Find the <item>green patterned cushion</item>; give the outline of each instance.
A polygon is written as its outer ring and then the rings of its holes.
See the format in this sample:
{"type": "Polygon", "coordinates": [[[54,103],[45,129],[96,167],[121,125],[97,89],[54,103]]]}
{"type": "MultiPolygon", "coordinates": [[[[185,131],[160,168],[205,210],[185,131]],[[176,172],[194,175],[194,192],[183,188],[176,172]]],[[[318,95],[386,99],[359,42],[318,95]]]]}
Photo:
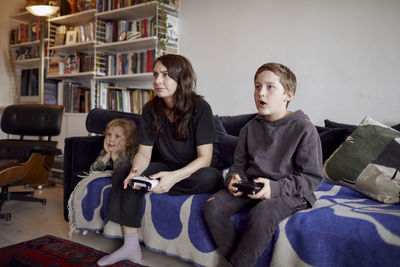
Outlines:
{"type": "Polygon", "coordinates": [[[366,116],[356,129],[326,161],[324,165],[324,178],[328,181],[350,187],[372,198],[385,203],[395,203],[400,202],[400,132],[395,130],[366,116]]]}

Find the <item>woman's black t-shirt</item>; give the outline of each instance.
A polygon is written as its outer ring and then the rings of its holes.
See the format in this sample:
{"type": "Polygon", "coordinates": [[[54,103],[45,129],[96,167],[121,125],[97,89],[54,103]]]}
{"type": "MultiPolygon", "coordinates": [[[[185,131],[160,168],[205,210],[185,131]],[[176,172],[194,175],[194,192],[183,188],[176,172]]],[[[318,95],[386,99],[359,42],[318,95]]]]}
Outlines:
{"type": "MultiPolygon", "coordinates": [[[[204,99],[198,98],[196,102],[194,111],[188,125],[188,138],[184,140],[178,140],[176,137],[176,123],[171,123],[168,119],[164,128],[158,137],[154,137],[151,132],[150,127],[153,120],[153,117],[150,111],[149,102],[143,108],[141,119],[138,129],[137,141],[140,144],[148,146],[153,146],[155,142],[159,152],[162,162],[178,166],[185,166],[197,158],[197,146],[211,143],[213,144],[217,143],[217,138],[212,111],[210,106],[204,99]]],[[[217,154],[214,144],[214,150],[212,162],[216,162],[217,154]]]]}

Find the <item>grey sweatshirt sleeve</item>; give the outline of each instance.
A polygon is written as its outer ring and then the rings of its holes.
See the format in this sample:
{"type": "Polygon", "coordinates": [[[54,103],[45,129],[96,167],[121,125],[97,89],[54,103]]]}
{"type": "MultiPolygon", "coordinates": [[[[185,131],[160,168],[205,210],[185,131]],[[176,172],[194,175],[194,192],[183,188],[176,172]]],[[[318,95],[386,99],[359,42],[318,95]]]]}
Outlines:
{"type": "Polygon", "coordinates": [[[318,187],[322,181],[322,150],[317,130],[313,129],[311,131],[307,131],[307,133],[303,138],[297,149],[294,159],[295,168],[294,172],[278,180],[270,180],[271,192],[271,197],[279,196],[281,195],[302,196],[306,198],[312,206],[315,201],[315,197],[313,193],[318,187]]]}
{"type": "Polygon", "coordinates": [[[245,127],[243,128],[242,128],[239,134],[238,141],[235,149],[234,156],[234,162],[232,166],[231,166],[227,175],[226,178],[225,184],[228,185],[231,179],[233,174],[237,174],[241,177],[242,181],[247,181],[248,179],[245,173],[245,171],[248,165],[250,158],[247,152],[247,143],[246,145],[247,134],[246,127],[245,127]]]}

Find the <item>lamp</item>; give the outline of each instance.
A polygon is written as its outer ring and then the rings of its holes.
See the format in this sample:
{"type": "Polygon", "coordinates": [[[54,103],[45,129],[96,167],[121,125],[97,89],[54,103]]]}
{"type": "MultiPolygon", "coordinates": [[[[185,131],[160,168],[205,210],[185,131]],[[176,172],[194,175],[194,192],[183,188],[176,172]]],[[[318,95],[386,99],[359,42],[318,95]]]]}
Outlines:
{"type": "Polygon", "coordinates": [[[27,0],[26,7],[27,11],[36,16],[43,17],[47,17],[52,15],[58,11],[59,7],[57,6],[56,5],[56,1],[36,0],[27,0]]]}
{"type": "Polygon", "coordinates": [[[36,16],[40,17],[40,53],[39,73],[38,82],[39,94],[40,104],[44,104],[45,102],[44,74],[44,51],[45,47],[44,42],[44,31],[45,27],[44,26],[45,18],[52,15],[60,9],[56,5],[56,1],[36,0],[27,0],[25,8],[32,14],[36,16]]]}
{"type": "Polygon", "coordinates": [[[34,5],[32,6],[28,6],[26,9],[31,13],[36,16],[50,16],[56,12],[58,11],[59,7],[55,6],[45,5],[34,5]]]}

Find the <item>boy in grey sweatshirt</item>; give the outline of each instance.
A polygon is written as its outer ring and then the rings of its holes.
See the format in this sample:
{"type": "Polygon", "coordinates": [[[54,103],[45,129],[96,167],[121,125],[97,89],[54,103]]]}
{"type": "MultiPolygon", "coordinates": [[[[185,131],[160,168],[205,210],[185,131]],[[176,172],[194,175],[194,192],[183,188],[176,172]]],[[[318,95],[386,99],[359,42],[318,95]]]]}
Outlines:
{"type": "Polygon", "coordinates": [[[263,65],[256,71],[254,79],[254,101],[259,114],[244,126],[240,132],[234,156],[234,163],[231,167],[226,179],[227,188],[221,190],[208,199],[205,208],[205,217],[214,239],[221,253],[232,265],[237,267],[254,266],[270,241],[279,222],[296,212],[312,206],[316,200],[314,193],[322,181],[322,151],[319,136],[315,127],[306,115],[300,110],[292,112],[286,108],[296,92],[296,77],[287,67],[277,63],[268,63],[263,65]],[[246,208],[251,208],[246,231],[241,239],[237,236],[230,219],[232,215],[246,208]],[[261,189],[254,194],[244,194],[236,185],[249,181],[258,183],[261,189]]]}

